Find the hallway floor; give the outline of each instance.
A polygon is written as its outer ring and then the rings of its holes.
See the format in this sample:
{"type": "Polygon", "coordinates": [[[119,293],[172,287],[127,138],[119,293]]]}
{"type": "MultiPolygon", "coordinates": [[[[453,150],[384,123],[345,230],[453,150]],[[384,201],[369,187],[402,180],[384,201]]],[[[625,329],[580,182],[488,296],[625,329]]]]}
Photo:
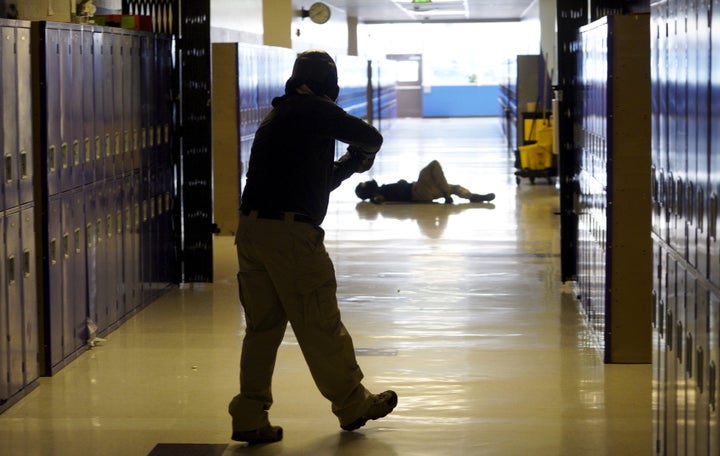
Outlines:
{"type": "Polygon", "coordinates": [[[317,392],[290,328],[280,349],[274,381],[275,402],[269,417],[285,431],[283,442],[253,447],[231,441],[227,404],[238,389],[238,364],[244,324],[235,281],[236,259],[231,236],[218,236],[215,242],[215,283],[175,288],[108,335],[104,345],[89,350],[0,416],[0,454],[9,456],[282,455],[376,455],[380,456],[469,455],[525,456],[652,455],[651,365],[604,365],[573,299],[572,285],[560,282],[559,189],[543,180],[515,182],[513,159],[505,147],[497,118],[485,119],[399,119],[385,135],[385,146],[368,175],[355,175],[333,194],[325,224],[327,248],[335,264],[342,318],[353,338],[367,388],[377,392],[394,388],[400,399],[394,413],[353,433],[342,432],[325,399],[317,392]],[[416,179],[418,171],[432,159],[440,160],[448,180],[480,193],[495,192],[493,204],[475,204],[456,198],[454,204],[360,204],[352,191],[357,183],[373,178],[382,183],[416,179]]]}

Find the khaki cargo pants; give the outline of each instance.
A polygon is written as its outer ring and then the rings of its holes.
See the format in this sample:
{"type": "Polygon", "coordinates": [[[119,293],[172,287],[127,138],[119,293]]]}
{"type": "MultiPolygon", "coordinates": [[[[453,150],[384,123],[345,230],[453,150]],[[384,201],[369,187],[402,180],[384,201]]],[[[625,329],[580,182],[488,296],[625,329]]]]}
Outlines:
{"type": "Polygon", "coordinates": [[[315,383],[322,395],[332,403],[332,411],[343,425],[353,421],[369,407],[370,394],[361,383],[363,375],[357,363],[351,337],[342,323],[336,297],[336,282],[333,264],[324,247],[324,230],[311,224],[286,220],[259,219],[252,213],[241,217],[236,237],[239,266],[238,278],[241,302],[245,312],[246,330],[243,342],[240,366],[240,393],[230,402],[229,411],[233,418],[233,431],[253,430],[268,424],[268,410],[273,402],[271,383],[277,352],[289,321],[315,383]]]}

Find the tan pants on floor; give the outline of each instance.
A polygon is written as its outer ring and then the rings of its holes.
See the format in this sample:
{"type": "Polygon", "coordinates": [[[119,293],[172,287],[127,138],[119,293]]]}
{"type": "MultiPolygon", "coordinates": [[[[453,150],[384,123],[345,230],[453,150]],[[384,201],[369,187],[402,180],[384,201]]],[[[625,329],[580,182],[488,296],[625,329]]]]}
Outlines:
{"type": "Polygon", "coordinates": [[[268,423],[267,411],[272,404],[271,382],[278,349],[289,321],[314,380],[321,394],[332,403],[332,411],[343,425],[355,421],[369,406],[370,394],[361,383],[363,375],[356,361],[352,339],[342,323],[336,297],[336,283],[334,267],[324,247],[324,231],[319,227],[306,223],[290,221],[259,219],[252,215],[241,217],[236,237],[239,266],[238,278],[241,302],[245,311],[246,329],[242,349],[240,373],[240,394],[231,401],[229,411],[233,418],[233,431],[255,430],[268,423]]]}
{"type": "Polygon", "coordinates": [[[462,198],[469,199],[472,194],[472,192],[462,186],[448,183],[441,165],[437,160],[433,160],[420,171],[417,181],[413,184],[412,195],[413,201],[431,201],[440,198],[456,195],[462,198]]]}

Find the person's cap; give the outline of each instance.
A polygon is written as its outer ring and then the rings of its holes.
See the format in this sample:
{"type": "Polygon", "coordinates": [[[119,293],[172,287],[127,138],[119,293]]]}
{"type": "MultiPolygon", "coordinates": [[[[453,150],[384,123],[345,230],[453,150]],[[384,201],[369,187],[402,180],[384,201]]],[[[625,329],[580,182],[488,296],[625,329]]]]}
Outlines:
{"type": "Polygon", "coordinates": [[[334,101],[337,99],[339,92],[337,70],[335,62],[326,52],[318,50],[311,50],[299,54],[294,64],[291,77],[287,81],[285,87],[285,93],[290,94],[295,93],[296,89],[304,84],[308,86],[316,95],[326,95],[334,101]]]}

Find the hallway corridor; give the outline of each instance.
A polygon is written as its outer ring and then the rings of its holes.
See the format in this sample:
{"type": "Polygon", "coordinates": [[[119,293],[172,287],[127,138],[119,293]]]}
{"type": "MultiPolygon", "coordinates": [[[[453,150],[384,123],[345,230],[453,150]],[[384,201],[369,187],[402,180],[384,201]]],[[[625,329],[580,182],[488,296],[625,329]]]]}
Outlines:
{"type": "Polygon", "coordinates": [[[497,118],[457,118],[453,119],[399,119],[385,134],[385,143],[372,171],[352,177],[332,195],[325,228],[326,246],[334,262],[338,281],[338,297],[344,323],[352,335],[367,387],[375,393],[394,388],[400,399],[394,413],[353,433],[342,432],[325,399],[317,392],[290,328],[280,349],[274,380],[275,403],[269,416],[273,424],[284,427],[283,442],[251,448],[232,441],[227,404],[238,389],[238,364],[244,324],[235,279],[237,264],[231,235],[215,239],[215,283],[177,287],[135,315],[97,347],[86,352],[52,378],[42,378],[38,388],[0,416],[0,455],[9,456],[281,455],[404,456],[532,456],[652,455],[651,365],[604,365],[572,296],[572,284],[560,283],[559,189],[543,180],[516,184],[511,154],[507,151],[497,118]],[[449,182],[462,185],[477,193],[496,193],[491,204],[475,204],[456,198],[454,204],[361,204],[352,191],[357,183],[373,178],[382,183],[416,179],[418,171],[434,158],[441,162],[449,182]]]}

